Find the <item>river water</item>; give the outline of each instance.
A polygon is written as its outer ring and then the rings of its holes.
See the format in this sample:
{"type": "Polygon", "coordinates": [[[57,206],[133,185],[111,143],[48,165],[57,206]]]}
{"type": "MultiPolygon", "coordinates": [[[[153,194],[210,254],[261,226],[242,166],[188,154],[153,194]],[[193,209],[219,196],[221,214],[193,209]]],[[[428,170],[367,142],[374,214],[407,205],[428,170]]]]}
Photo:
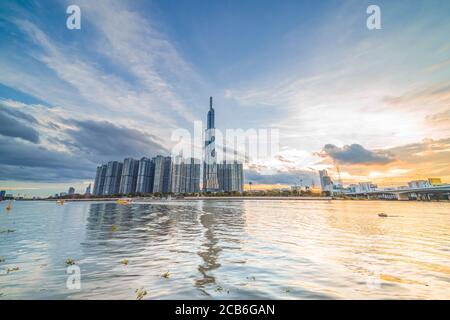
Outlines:
{"type": "MultiPolygon", "coordinates": [[[[251,200],[231,201],[205,200],[138,203],[125,205],[103,202],[67,202],[63,205],[42,201],[15,201],[12,211],[6,212],[6,201],[0,202],[0,299],[136,299],[136,289],[147,291],[144,299],[435,299],[450,299],[450,203],[424,202],[343,201],[251,200]],[[66,262],[70,257],[79,268],[81,289],[67,289],[68,272],[66,262]],[[380,211],[388,214],[388,218],[378,217],[380,211]],[[125,259],[129,260],[127,265],[120,262],[125,259]]],[[[72,281],[78,272],[71,268],[72,281]]]]}

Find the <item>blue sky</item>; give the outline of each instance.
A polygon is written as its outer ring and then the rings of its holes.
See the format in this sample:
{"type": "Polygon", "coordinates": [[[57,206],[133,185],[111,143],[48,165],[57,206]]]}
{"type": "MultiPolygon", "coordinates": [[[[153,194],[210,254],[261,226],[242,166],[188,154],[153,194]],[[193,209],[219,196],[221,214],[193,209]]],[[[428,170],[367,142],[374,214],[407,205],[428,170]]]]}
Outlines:
{"type": "Polygon", "coordinates": [[[302,175],[315,176],[314,169],[329,168],[332,173],[338,155],[347,153],[360,161],[356,163],[341,161],[343,178],[348,181],[375,180],[385,177],[400,182],[430,174],[447,177],[450,125],[450,29],[448,1],[232,1],[2,1],[0,5],[0,113],[3,126],[0,130],[0,187],[28,194],[49,194],[74,185],[80,190],[92,180],[96,165],[102,161],[169,152],[173,143],[169,138],[175,128],[192,129],[194,119],[205,120],[209,96],[214,95],[218,128],[278,128],[281,140],[280,154],[267,159],[258,159],[246,165],[248,179],[267,184],[279,183],[292,184],[302,175]],[[79,4],[82,14],[82,30],[66,29],[66,7],[71,4],[79,4]],[[366,8],[371,3],[381,7],[382,30],[366,29],[366,8]],[[420,152],[434,150],[425,157],[408,158],[411,147],[420,152]],[[369,162],[387,154],[390,161],[369,162]]]}

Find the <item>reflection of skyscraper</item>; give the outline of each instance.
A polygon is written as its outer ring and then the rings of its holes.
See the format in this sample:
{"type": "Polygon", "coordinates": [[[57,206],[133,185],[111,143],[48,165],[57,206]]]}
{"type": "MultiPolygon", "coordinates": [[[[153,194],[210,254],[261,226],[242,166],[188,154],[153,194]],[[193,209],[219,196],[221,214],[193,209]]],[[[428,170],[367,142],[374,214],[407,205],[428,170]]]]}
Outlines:
{"type": "Polygon", "coordinates": [[[123,163],[122,173],[120,183],[119,189],[119,193],[124,194],[133,193],[136,191],[136,187],[139,165],[139,161],[131,158],[126,158],[123,163]]]}
{"type": "Polygon", "coordinates": [[[205,131],[205,157],[203,177],[203,187],[204,191],[208,192],[212,192],[217,191],[219,187],[218,183],[217,174],[216,158],[215,143],[215,112],[213,108],[213,99],[214,98],[210,97],[210,108],[208,112],[207,119],[207,128],[205,131]]]}
{"type": "Polygon", "coordinates": [[[106,177],[105,182],[105,186],[104,193],[102,194],[109,195],[118,194],[119,192],[120,183],[122,171],[123,164],[121,162],[115,161],[110,161],[107,165],[106,177]]]}

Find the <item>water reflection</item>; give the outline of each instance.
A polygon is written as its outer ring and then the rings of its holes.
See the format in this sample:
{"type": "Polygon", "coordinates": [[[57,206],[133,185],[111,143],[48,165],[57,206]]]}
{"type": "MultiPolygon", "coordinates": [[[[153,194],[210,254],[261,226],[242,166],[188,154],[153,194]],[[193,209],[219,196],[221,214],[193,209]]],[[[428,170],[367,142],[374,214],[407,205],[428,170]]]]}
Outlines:
{"type": "Polygon", "coordinates": [[[280,298],[285,299],[308,298],[449,298],[448,285],[450,278],[449,232],[450,228],[449,205],[440,203],[280,201],[213,201],[209,200],[137,203],[126,205],[111,203],[70,203],[60,206],[47,202],[16,202],[13,214],[0,215],[0,229],[16,229],[14,233],[0,233],[0,257],[6,261],[0,263],[0,298],[5,299],[17,298],[78,299],[135,299],[135,289],[143,287],[148,289],[148,299],[215,298],[280,298]],[[65,286],[67,276],[64,261],[73,257],[82,272],[82,291],[70,291],[65,286]],[[370,286],[366,283],[375,276],[380,286],[370,286]],[[6,269],[18,266],[20,271],[7,274],[6,269]],[[384,212],[394,217],[378,218],[378,212],[384,212]],[[171,277],[165,278],[160,275],[168,271],[171,277]],[[130,260],[128,265],[120,264],[123,259],[130,260]]]}

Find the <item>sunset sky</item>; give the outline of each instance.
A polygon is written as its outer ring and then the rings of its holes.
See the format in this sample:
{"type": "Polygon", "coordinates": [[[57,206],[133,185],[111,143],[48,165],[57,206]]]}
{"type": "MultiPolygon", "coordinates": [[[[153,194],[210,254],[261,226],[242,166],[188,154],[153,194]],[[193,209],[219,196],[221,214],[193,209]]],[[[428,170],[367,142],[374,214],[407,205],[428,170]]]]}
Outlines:
{"type": "Polygon", "coordinates": [[[438,177],[450,183],[450,1],[301,1],[295,0],[197,1],[0,1],[0,188],[16,194],[47,195],[64,191],[74,185],[79,193],[94,179],[96,166],[104,161],[169,153],[172,146],[171,133],[178,128],[193,130],[193,120],[206,121],[209,96],[214,96],[217,128],[224,130],[228,128],[274,128],[280,131],[280,152],[267,158],[252,159],[246,166],[246,182],[269,185],[278,184],[318,183],[317,170],[326,169],[337,179],[335,166],[339,166],[344,184],[369,180],[382,186],[401,185],[410,180],[438,177]],[[79,5],[82,13],[81,30],[68,30],[66,8],[72,4],[79,5]],[[381,7],[381,30],[368,30],[366,8],[371,3],[381,7]]]}

